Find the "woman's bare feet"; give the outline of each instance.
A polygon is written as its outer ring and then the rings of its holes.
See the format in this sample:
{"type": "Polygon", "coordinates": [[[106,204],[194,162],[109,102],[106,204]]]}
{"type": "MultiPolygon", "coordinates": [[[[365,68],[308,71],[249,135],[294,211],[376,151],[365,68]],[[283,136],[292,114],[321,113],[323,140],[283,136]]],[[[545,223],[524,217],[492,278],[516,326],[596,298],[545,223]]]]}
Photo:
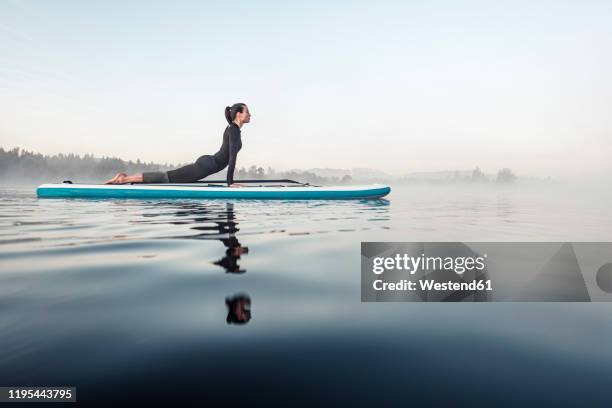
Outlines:
{"type": "Polygon", "coordinates": [[[125,178],[127,178],[128,177],[126,173],[120,172],[119,172],[111,179],[106,181],[104,184],[124,184],[126,183],[125,178]]]}

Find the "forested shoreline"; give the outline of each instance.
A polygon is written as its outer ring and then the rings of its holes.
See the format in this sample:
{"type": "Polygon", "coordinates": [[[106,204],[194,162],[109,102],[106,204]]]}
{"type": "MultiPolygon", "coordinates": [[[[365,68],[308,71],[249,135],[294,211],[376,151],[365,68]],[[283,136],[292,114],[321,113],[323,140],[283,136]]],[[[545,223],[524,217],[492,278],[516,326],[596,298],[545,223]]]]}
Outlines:
{"type": "MultiPolygon", "coordinates": [[[[45,155],[17,148],[6,150],[0,146],[0,182],[60,182],[66,180],[82,182],[100,182],[110,178],[118,172],[135,173],[147,171],[168,170],[176,168],[187,163],[171,164],[125,160],[114,157],[95,157],[90,154],[81,155],[69,154],[45,155]]],[[[348,175],[341,177],[322,177],[308,171],[295,170],[278,172],[271,168],[266,169],[256,166],[251,166],[247,168],[237,168],[234,179],[265,179],[288,178],[313,183],[348,183],[352,178],[348,175]]],[[[211,178],[225,178],[225,170],[210,177],[211,178]]]]}
{"type": "MultiPolygon", "coordinates": [[[[60,182],[66,180],[77,182],[85,182],[100,183],[112,177],[118,172],[124,172],[130,174],[142,172],[174,169],[188,163],[171,164],[125,160],[115,157],[96,157],[90,154],[83,155],[67,154],[45,155],[17,148],[6,150],[0,146],[0,183],[17,183],[24,182],[31,183],[60,182]]],[[[234,180],[247,179],[291,179],[315,184],[348,184],[360,182],[401,183],[493,183],[512,184],[518,179],[511,169],[507,168],[500,169],[496,175],[486,175],[477,167],[471,171],[446,171],[413,173],[398,177],[391,176],[385,177],[354,177],[350,174],[351,170],[333,170],[337,176],[322,176],[310,170],[300,170],[278,171],[270,167],[266,169],[254,165],[247,168],[243,167],[237,168],[234,176],[234,180]]],[[[208,179],[225,179],[226,169],[216,174],[209,176],[208,179]]]]}

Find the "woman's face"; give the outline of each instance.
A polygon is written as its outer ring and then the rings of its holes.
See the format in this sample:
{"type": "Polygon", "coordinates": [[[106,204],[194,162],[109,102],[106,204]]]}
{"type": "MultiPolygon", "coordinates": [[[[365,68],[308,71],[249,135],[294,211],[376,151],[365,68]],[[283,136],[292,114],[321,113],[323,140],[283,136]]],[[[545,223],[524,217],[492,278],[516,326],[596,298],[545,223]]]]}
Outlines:
{"type": "Polygon", "coordinates": [[[251,115],[249,111],[248,106],[245,105],[243,109],[243,112],[237,112],[236,114],[238,119],[241,120],[242,123],[249,123],[251,115]]]}

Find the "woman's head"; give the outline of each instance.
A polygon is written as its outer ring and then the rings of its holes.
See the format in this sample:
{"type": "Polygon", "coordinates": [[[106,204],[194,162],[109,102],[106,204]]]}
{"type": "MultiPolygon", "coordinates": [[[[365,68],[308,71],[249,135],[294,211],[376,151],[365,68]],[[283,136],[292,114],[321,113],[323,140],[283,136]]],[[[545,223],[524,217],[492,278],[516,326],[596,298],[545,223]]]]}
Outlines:
{"type": "Polygon", "coordinates": [[[246,104],[242,103],[236,103],[231,106],[227,106],[225,109],[225,117],[228,123],[232,124],[232,122],[236,121],[240,123],[249,123],[250,119],[250,113],[246,104]]]}

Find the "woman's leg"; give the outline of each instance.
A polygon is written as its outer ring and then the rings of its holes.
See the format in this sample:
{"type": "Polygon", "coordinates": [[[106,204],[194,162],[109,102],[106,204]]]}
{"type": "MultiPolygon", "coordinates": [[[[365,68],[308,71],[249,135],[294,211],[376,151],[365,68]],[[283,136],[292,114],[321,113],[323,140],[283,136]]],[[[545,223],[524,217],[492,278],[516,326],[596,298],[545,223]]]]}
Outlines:
{"type": "Polygon", "coordinates": [[[195,164],[191,164],[184,166],[177,169],[168,171],[167,173],[170,183],[189,183],[194,182],[198,180],[203,177],[201,169],[195,164]]]}
{"type": "Polygon", "coordinates": [[[143,174],[139,173],[131,176],[129,176],[125,173],[120,172],[115,175],[112,179],[106,181],[104,184],[116,184],[137,183],[141,183],[143,180],[143,174]]]}
{"type": "Polygon", "coordinates": [[[127,177],[127,174],[122,172],[119,172],[112,178],[103,183],[106,184],[115,184],[120,178],[127,177]]]}
{"type": "Polygon", "coordinates": [[[212,156],[201,156],[195,163],[187,165],[175,170],[168,171],[167,173],[170,183],[189,183],[197,181],[205,177],[218,171],[216,162],[212,156]]]}
{"type": "Polygon", "coordinates": [[[161,171],[157,171],[153,172],[146,172],[142,173],[143,183],[169,183],[169,178],[167,172],[161,171]]]}
{"type": "Polygon", "coordinates": [[[198,158],[196,162],[167,172],[148,172],[140,173],[129,176],[125,173],[119,173],[113,178],[105,182],[105,184],[145,183],[187,183],[194,182],[214,173],[220,171],[214,157],[206,155],[198,158]]]}
{"type": "Polygon", "coordinates": [[[169,183],[167,172],[156,171],[158,172],[149,172],[139,173],[129,176],[125,173],[120,172],[116,174],[113,178],[105,182],[105,184],[115,184],[138,183],[169,183]]]}

